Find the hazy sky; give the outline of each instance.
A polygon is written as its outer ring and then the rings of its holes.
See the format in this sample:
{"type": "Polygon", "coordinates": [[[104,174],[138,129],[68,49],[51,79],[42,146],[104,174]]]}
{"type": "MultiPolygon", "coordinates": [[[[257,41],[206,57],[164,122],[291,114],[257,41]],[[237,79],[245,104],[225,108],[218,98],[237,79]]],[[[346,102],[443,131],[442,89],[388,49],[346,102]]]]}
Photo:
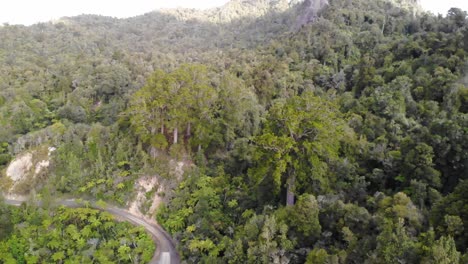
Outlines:
{"type": "Polygon", "coordinates": [[[130,17],[143,14],[159,8],[167,8],[176,7],[207,8],[222,5],[230,0],[0,0],[0,23],[21,24],[29,25],[34,23],[47,21],[65,16],[73,16],[83,14],[97,14],[118,17],[130,17]]]}
{"type": "MultiPolygon", "coordinates": [[[[129,17],[143,14],[158,8],[178,7],[179,6],[195,8],[207,8],[216,6],[220,6],[230,0],[0,0],[0,23],[21,24],[29,25],[34,23],[47,21],[65,16],[72,16],[82,14],[99,14],[108,16],[123,17],[129,17]]],[[[421,0],[423,7],[435,13],[440,13],[445,14],[449,8],[455,6],[468,11],[468,0],[421,0]]]]}
{"type": "Polygon", "coordinates": [[[466,11],[468,11],[468,0],[420,0],[423,7],[427,10],[431,11],[436,14],[439,13],[445,15],[450,8],[453,7],[458,7],[466,11]]]}

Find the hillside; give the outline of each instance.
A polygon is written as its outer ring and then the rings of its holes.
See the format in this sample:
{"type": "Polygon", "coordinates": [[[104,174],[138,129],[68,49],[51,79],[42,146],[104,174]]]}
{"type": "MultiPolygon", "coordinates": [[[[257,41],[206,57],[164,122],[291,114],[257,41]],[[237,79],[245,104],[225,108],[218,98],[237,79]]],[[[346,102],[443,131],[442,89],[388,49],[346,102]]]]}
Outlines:
{"type": "MultiPolygon", "coordinates": [[[[454,8],[444,17],[423,13],[415,0],[370,1],[366,0],[233,0],[222,7],[202,11],[191,9],[159,10],[125,20],[87,14],[29,26],[0,26],[0,188],[5,193],[48,199],[65,195],[105,201],[125,207],[160,223],[177,241],[181,258],[190,263],[468,263],[468,215],[465,207],[468,172],[468,24],[466,11],[454,8]]],[[[21,230],[21,223],[28,224],[30,213],[12,221],[0,216],[0,252],[21,230]]],[[[23,258],[33,254],[27,245],[14,253],[23,258]]],[[[44,244],[45,252],[57,253],[44,244]]]]}

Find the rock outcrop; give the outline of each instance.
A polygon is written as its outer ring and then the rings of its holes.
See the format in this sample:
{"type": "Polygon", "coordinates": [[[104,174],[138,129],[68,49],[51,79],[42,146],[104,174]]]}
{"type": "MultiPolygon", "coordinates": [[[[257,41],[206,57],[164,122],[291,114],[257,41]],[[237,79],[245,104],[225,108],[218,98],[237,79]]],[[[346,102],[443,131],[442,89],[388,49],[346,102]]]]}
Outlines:
{"type": "Polygon", "coordinates": [[[299,28],[306,24],[307,24],[316,20],[319,14],[325,7],[329,5],[329,4],[328,0],[306,0],[301,4],[301,8],[302,14],[299,15],[297,19],[296,27],[299,28]]]}

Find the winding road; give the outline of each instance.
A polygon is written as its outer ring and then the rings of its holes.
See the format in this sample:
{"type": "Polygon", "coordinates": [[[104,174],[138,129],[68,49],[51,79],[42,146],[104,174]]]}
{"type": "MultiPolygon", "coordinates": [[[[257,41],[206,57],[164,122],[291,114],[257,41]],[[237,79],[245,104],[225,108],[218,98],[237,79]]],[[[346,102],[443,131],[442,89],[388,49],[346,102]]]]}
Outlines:
{"type": "MultiPolygon", "coordinates": [[[[153,224],[149,223],[143,219],[136,216],[123,209],[111,206],[102,207],[92,203],[86,202],[95,208],[106,211],[114,215],[117,219],[127,221],[134,225],[141,226],[151,235],[156,246],[156,249],[150,264],[180,264],[180,258],[173,241],[171,237],[167,232],[163,230],[161,226],[157,224],[153,224]]],[[[58,204],[70,207],[80,207],[84,205],[72,199],[67,200],[61,200],[58,204]]],[[[8,199],[6,197],[4,201],[6,204],[18,206],[25,201],[20,199],[8,199]]]]}

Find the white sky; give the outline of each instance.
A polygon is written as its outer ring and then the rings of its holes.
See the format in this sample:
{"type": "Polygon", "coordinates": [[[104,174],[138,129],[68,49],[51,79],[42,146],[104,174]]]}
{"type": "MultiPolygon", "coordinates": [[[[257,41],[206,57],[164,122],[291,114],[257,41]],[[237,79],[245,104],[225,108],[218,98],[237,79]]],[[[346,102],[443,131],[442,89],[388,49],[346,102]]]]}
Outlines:
{"type": "Polygon", "coordinates": [[[466,11],[468,11],[468,0],[420,0],[423,7],[427,10],[432,12],[435,14],[441,13],[440,14],[446,15],[448,10],[452,7],[458,7],[466,11]]]}
{"type": "MultiPolygon", "coordinates": [[[[0,0],[0,23],[21,24],[29,25],[34,23],[47,21],[59,18],[65,16],[73,16],[83,14],[98,14],[117,17],[129,17],[143,14],[159,8],[181,7],[199,8],[203,9],[222,5],[230,0],[0,0]]],[[[459,7],[464,10],[468,10],[468,0],[420,0],[424,8],[431,11],[436,14],[440,13],[445,15],[450,7],[459,7]]]]}
{"type": "Polygon", "coordinates": [[[203,9],[222,5],[230,0],[0,0],[0,24],[4,23],[29,25],[35,23],[48,21],[66,16],[74,16],[82,14],[97,14],[122,18],[141,15],[159,8],[163,8],[186,7],[203,9]]]}

